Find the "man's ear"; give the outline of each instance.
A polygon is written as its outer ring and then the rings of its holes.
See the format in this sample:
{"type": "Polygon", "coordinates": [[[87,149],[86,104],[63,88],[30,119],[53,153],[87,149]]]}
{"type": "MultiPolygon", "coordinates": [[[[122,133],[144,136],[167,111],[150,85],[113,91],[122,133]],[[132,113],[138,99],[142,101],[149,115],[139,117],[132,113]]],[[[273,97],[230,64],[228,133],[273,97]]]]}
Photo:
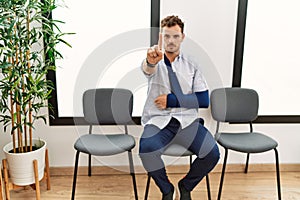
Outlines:
{"type": "Polygon", "coordinates": [[[182,35],[182,40],[184,40],[185,36],[184,32],[182,35]]]}

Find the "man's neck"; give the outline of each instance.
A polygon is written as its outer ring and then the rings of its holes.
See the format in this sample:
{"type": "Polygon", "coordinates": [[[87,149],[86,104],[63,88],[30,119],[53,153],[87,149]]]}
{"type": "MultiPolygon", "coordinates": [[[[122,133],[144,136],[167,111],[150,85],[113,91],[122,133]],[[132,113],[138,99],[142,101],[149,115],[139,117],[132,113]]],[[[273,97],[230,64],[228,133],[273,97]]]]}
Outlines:
{"type": "Polygon", "coordinates": [[[172,63],[179,54],[179,51],[177,52],[172,53],[174,52],[165,52],[166,55],[170,62],[172,63]]]}

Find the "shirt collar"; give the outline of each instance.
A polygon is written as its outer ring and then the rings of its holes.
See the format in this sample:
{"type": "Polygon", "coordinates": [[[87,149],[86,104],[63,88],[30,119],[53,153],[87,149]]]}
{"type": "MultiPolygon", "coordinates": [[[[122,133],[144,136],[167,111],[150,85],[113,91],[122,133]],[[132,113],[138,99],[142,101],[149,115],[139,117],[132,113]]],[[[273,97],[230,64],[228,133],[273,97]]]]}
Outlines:
{"type": "Polygon", "coordinates": [[[178,60],[183,59],[183,53],[180,51],[179,55],[176,57],[174,61],[180,61],[178,60]]]}

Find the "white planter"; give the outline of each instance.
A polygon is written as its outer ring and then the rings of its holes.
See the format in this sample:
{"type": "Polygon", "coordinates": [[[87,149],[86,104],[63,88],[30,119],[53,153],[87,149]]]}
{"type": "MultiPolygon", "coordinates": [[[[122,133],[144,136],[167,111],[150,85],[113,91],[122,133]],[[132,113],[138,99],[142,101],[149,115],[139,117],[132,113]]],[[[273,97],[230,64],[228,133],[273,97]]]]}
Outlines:
{"type": "Polygon", "coordinates": [[[29,185],[35,183],[34,172],[33,161],[36,160],[38,161],[38,168],[39,180],[43,179],[44,174],[45,162],[45,157],[46,143],[44,140],[38,139],[33,139],[33,145],[42,143],[42,147],[36,150],[31,152],[21,153],[9,153],[13,148],[13,143],[10,143],[4,146],[3,150],[5,154],[7,160],[9,172],[10,177],[12,182],[16,185],[22,186],[29,185]]]}

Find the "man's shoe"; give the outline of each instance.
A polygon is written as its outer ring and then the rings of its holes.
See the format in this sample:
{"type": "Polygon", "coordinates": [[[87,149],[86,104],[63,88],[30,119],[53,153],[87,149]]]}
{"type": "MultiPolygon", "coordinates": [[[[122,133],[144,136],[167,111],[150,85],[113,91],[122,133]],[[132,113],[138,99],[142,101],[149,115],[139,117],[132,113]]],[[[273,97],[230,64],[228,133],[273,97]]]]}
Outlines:
{"type": "Polygon", "coordinates": [[[162,199],[163,200],[174,200],[175,198],[174,186],[172,184],[172,188],[171,191],[167,194],[163,194],[162,199]]]}
{"type": "Polygon", "coordinates": [[[180,200],[191,200],[191,196],[190,191],[187,190],[184,186],[182,181],[181,179],[178,183],[178,186],[180,194],[180,200]]]}

